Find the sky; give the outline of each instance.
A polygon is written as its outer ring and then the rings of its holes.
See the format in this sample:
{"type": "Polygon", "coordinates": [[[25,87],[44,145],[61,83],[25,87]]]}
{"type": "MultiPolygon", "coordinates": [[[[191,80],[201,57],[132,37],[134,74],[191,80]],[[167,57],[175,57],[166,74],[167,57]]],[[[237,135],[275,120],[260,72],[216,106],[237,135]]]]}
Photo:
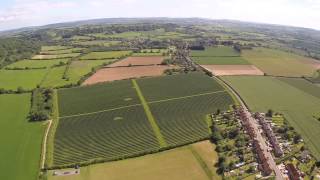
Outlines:
{"type": "Polygon", "coordinates": [[[62,22],[66,22],[78,20],[101,18],[130,17],[198,17],[216,19],[228,19],[264,23],[287,25],[311,28],[320,30],[320,0],[0,0],[0,31],[30,26],[36,26],[62,22]]]}

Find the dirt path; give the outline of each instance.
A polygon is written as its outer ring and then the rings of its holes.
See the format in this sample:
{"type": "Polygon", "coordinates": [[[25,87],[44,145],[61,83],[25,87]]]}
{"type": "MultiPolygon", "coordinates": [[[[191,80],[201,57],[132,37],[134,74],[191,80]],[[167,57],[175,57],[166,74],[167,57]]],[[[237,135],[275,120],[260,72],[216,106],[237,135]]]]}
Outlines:
{"type": "Polygon", "coordinates": [[[266,143],[266,139],[262,136],[260,132],[259,133],[258,123],[252,116],[247,106],[242,99],[238,94],[231,86],[221,79],[220,78],[216,78],[220,81],[223,82],[236,97],[239,100],[240,104],[243,108],[249,120],[249,122],[254,129],[254,130],[256,134],[257,135],[256,140],[258,140],[264,153],[268,159],[268,163],[272,170],[275,172],[276,180],[283,180],[282,174],[277,166],[275,161],[272,155],[268,150],[268,147],[266,143]]]}
{"type": "Polygon", "coordinates": [[[45,134],[43,142],[42,152],[41,167],[43,170],[45,163],[46,155],[47,139],[49,132],[50,129],[52,124],[52,120],[48,120],[48,124],[49,123],[47,128],[45,134]]]}

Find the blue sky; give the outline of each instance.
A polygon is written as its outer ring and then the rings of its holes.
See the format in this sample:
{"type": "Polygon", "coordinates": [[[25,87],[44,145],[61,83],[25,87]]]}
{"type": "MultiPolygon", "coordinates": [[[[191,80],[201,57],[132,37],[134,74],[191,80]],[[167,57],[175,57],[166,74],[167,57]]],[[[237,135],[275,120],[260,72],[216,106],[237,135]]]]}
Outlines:
{"type": "Polygon", "coordinates": [[[320,0],[0,0],[0,30],[5,30],[29,26],[34,26],[62,22],[98,18],[123,17],[200,17],[216,19],[230,19],[246,21],[297,26],[312,28],[320,30],[320,0]]]}

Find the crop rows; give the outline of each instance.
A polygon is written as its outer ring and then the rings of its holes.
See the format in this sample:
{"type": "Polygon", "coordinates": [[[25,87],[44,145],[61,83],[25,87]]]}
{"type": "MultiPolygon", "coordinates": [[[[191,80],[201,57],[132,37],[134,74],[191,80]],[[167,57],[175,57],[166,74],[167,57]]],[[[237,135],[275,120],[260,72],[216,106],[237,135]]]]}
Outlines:
{"type": "Polygon", "coordinates": [[[98,84],[90,86],[77,88],[65,89],[59,91],[59,108],[60,116],[65,116],[70,115],[87,113],[119,107],[131,105],[138,104],[140,103],[132,84],[128,79],[123,81],[117,81],[110,83],[98,84]]]}
{"type": "Polygon", "coordinates": [[[54,165],[60,165],[76,163],[80,161],[87,161],[87,160],[100,158],[111,159],[118,157],[154,150],[159,148],[158,142],[156,140],[144,113],[142,106],[138,106],[129,108],[107,112],[84,116],[80,116],[68,118],[64,118],[60,120],[57,130],[54,145],[54,165]]]}
{"type": "Polygon", "coordinates": [[[181,145],[208,138],[208,128],[204,117],[209,113],[215,112],[218,109],[226,111],[233,102],[232,99],[224,89],[216,82],[212,79],[200,73],[194,73],[186,75],[177,75],[158,78],[148,78],[137,80],[136,88],[133,88],[133,82],[128,80],[83,87],[78,88],[64,89],[59,91],[59,100],[60,118],[54,141],[54,165],[58,166],[101,159],[105,160],[109,160],[125,158],[129,156],[139,155],[159,150],[163,147],[169,147],[181,145]],[[145,99],[143,107],[137,95],[138,91],[142,99],[145,99]],[[163,136],[163,142],[160,148],[161,141],[159,137],[163,136]],[[159,134],[155,135],[155,129],[158,129],[159,134]],[[154,122],[151,127],[150,119],[154,122]]]}
{"type": "Polygon", "coordinates": [[[158,103],[151,103],[150,106],[153,113],[166,140],[169,145],[174,145],[183,144],[205,138],[209,137],[208,131],[208,127],[205,120],[205,115],[214,112],[218,109],[222,110],[226,110],[230,107],[228,106],[233,103],[231,98],[226,91],[221,93],[213,94],[170,101],[158,103]]]}

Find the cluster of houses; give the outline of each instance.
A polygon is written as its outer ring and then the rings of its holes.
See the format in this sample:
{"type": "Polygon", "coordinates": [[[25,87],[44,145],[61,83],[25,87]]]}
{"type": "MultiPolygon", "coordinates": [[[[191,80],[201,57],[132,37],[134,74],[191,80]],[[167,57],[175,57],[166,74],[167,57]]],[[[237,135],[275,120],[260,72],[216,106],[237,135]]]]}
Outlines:
{"type": "Polygon", "coordinates": [[[257,137],[256,133],[254,129],[249,121],[249,119],[246,114],[246,113],[243,108],[237,108],[235,111],[236,116],[241,120],[241,122],[247,133],[253,141],[253,146],[252,146],[254,150],[257,155],[258,163],[259,163],[258,168],[262,173],[265,176],[267,176],[271,174],[272,172],[272,170],[268,162],[268,158],[264,152],[261,146],[261,145],[257,139],[257,137]]]}
{"type": "Polygon", "coordinates": [[[284,153],[274,133],[270,124],[270,123],[267,122],[264,115],[258,112],[254,114],[255,119],[257,119],[261,126],[265,134],[269,140],[273,148],[274,154],[277,157],[281,157],[284,153]]]}

